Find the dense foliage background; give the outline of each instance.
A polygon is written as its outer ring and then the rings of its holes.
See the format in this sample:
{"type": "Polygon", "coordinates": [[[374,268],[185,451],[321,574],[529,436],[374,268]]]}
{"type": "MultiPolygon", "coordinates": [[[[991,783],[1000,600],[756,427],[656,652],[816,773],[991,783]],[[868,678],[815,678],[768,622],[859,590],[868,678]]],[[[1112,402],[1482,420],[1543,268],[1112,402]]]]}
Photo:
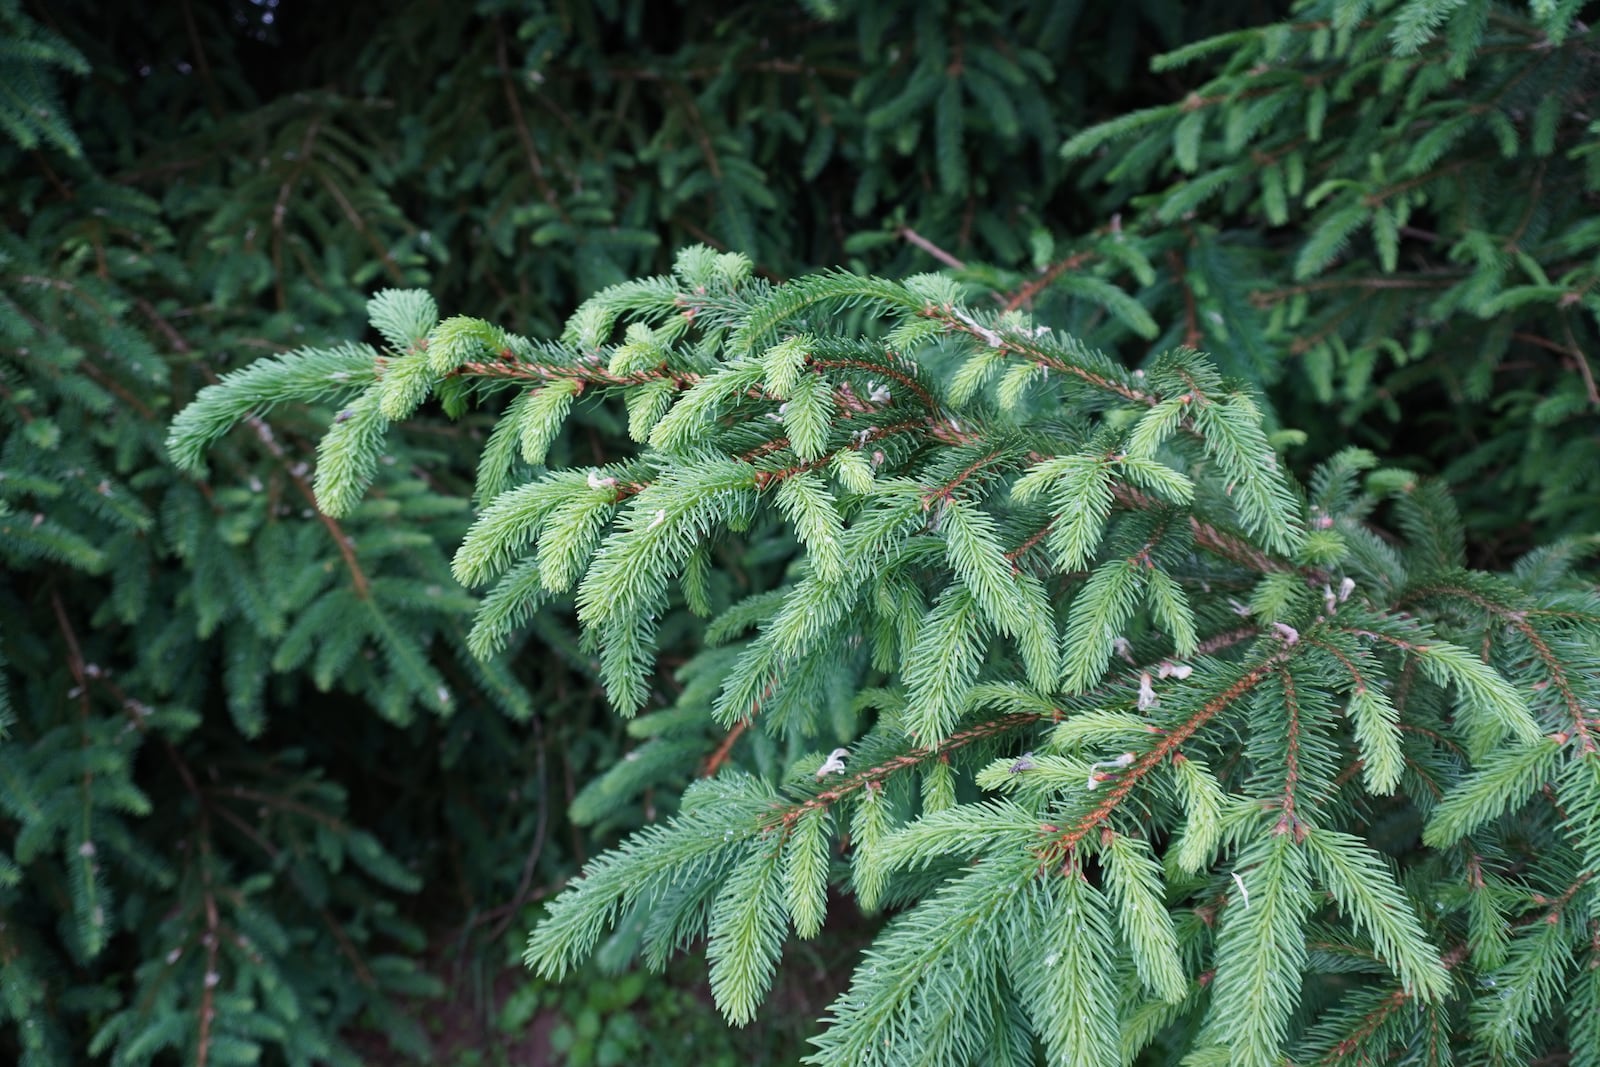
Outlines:
{"type": "MultiPolygon", "coordinates": [[[[146,6],[0,0],[0,420],[6,737],[0,750],[0,1051],[35,1064],[82,1060],[348,1062],[482,1040],[491,1020],[605,1063],[638,1053],[656,988],[601,984],[562,993],[499,972],[538,901],[615,835],[664,812],[721,740],[705,728],[652,748],[653,776],[605,774],[640,741],[613,717],[559,604],[496,660],[469,654],[470,598],[447,565],[470,520],[472,476],[490,419],[437,407],[387,447],[372,494],[337,521],[315,510],[315,441],[334,412],[286,404],[228,439],[199,481],[173,468],[163,446],[169,420],[200,388],[261,355],[361,336],[374,289],[424,286],[442,305],[548,337],[589,292],[669,263],[675,248],[698,241],[745,252],[769,279],[835,263],[894,276],[943,267],[998,305],[1025,308],[1134,364],[1177,342],[1211,350],[1226,371],[1262,386],[1297,465],[1360,443],[1456,483],[1475,561],[1496,564],[1550,538],[1600,529],[1600,405],[1587,352],[1595,341],[1595,41],[1574,3],[960,3],[784,4],[186,2],[146,6]],[[451,1011],[417,1006],[449,988],[451,1011]]],[[[822,945],[768,1031],[717,1045],[748,1059],[818,1015],[854,944],[822,945]]],[[[621,410],[585,404],[551,448],[551,465],[607,455],[627,425],[621,410]]],[[[661,633],[665,667],[680,666],[698,644],[698,623],[674,614],[661,633]]],[[[755,543],[738,565],[750,588],[771,586],[784,551],[755,543]]],[[[669,704],[697,680],[666,672],[651,700],[669,704]]]]}

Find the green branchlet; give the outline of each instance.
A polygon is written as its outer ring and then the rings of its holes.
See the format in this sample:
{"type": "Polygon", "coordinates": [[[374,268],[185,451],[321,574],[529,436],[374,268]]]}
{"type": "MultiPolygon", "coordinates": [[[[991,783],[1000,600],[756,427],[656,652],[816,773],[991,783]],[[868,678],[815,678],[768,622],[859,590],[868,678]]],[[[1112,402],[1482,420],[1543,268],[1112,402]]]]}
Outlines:
{"type": "Polygon", "coordinates": [[[1186,1044],[1191,1062],[1267,1067],[1299,1048],[1397,1050],[1439,1020],[1511,1058],[1565,1027],[1556,977],[1594,952],[1583,938],[1600,905],[1592,874],[1600,852],[1600,601],[1549,551],[1505,577],[1463,569],[1459,518],[1440,489],[1347,449],[1298,485],[1270,444],[1256,403],[1193,351],[1175,350],[1134,372],[1020,316],[968,307],[947,281],[867,279],[836,270],[776,286],[754,279],[743,259],[689,249],[674,275],[605,289],[574,315],[559,346],[539,346],[474,320],[450,319],[417,337],[432,309],[419,298],[385,294],[386,339],[412,354],[298,353],[223,382],[174,427],[173,450],[192,463],[226,423],[277,399],[321,398],[335,364],[350,377],[349,417],[324,440],[318,486],[334,509],[353,507],[383,437],[376,427],[446,389],[518,390],[488,443],[478,516],[453,562],[462,583],[485,588],[471,647],[497,649],[549,598],[571,595],[612,703],[635,720],[644,748],[580,796],[580,815],[592,822],[639,791],[705,769],[673,820],[643,829],[592,863],[532,932],[527,962],[558,977],[592,952],[605,929],[626,922],[652,964],[706,937],[714,999],[737,1025],[757,1013],[789,933],[816,936],[841,892],[868,909],[897,906],[816,1040],[815,1064],[959,1062],[1040,1041],[1054,1062],[1129,1063],[1154,1041],[1186,1044]],[[538,470],[569,411],[595,395],[622,397],[639,451],[598,466],[538,470]],[[737,599],[718,576],[730,544],[752,529],[788,528],[792,564],[781,584],[737,599]],[[656,630],[677,602],[711,616],[706,650],[682,668],[675,702],[656,681],[656,630]],[[1522,890],[1477,897],[1484,867],[1514,848],[1512,832],[1540,849],[1522,890]],[[1497,920],[1511,933],[1486,944],[1473,931],[1497,920]],[[1338,971],[1337,990],[1313,990],[1316,975],[1338,971]],[[534,471],[512,478],[511,449],[534,471]],[[1422,845],[1395,846],[1399,825],[1422,845]],[[1392,514],[1399,538],[1374,532],[1392,514]]]}

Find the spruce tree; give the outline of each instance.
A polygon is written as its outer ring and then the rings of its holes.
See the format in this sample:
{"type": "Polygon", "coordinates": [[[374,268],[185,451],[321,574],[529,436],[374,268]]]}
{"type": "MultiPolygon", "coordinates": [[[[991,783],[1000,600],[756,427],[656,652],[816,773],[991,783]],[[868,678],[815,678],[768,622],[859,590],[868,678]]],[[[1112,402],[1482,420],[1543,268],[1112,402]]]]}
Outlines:
{"type": "Polygon", "coordinates": [[[641,745],[584,793],[596,812],[649,788],[691,778],[676,812],[591,862],[531,931],[526,962],[546,975],[569,974],[611,930],[611,957],[636,953],[653,967],[703,940],[717,1006],[734,1025],[755,1017],[789,939],[817,937],[845,908],[888,916],[817,1036],[813,1063],[1059,1063],[1276,1064],[1390,1059],[1522,1063],[1564,1051],[1577,1064],[1599,1056],[1600,595],[1572,568],[1597,546],[1592,536],[1550,544],[1500,574],[1466,568],[1459,516],[1439,485],[1350,447],[1298,480],[1265,429],[1257,397],[1181,346],[1131,369],[1023,312],[975,305],[943,275],[895,281],[834,270],[775,285],[754,276],[748,259],[696,246],[679,255],[673,274],[617,284],[584,303],[556,342],[536,342],[478,318],[435,319],[422,294],[386,291],[372,302],[384,352],[308,349],[225,376],[176,419],[168,446],[189,465],[238,418],[295,396],[329,396],[341,411],[320,447],[318,497],[333,516],[358,507],[389,427],[434,398],[454,412],[509,400],[481,454],[475,520],[451,563],[461,583],[485,590],[469,643],[486,655],[510,640],[542,606],[570,597],[596,670],[641,745]],[[620,399],[637,449],[540,471],[564,420],[595,397],[620,399]],[[704,650],[680,667],[673,699],[654,659],[659,627],[684,611],[705,618],[704,650]],[[787,565],[774,585],[745,587],[745,563],[785,545],[787,565]]]}
{"type": "MultiPolygon", "coordinates": [[[[1174,790],[1204,764],[1223,798],[1278,795],[1255,778],[1286,742],[1221,708],[1160,767],[1140,771],[1138,733],[1061,740],[983,687],[1028,682],[1040,716],[1126,713],[1167,730],[1186,709],[1171,692],[1217,664],[1180,659],[1169,577],[1196,615],[1194,643],[1247,624],[1214,590],[1272,620],[1254,590],[1294,567],[1308,591],[1419,619],[1514,682],[1560,750],[1501,765],[1464,741],[1473,720],[1425,685],[1427,664],[1360,645],[1393,685],[1306,681],[1262,680],[1249,700],[1333,700],[1345,723],[1300,738],[1304,766],[1329,731],[1342,768],[1325,825],[1366,841],[1392,870],[1455,985],[1427,1022],[1467,1063],[1561,1054],[1593,1062],[1591,854],[1572,709],[1591,708],[1595,448],[1592,22],[1576,3],[1411,0],[1123,4],[886,2],[345,5],[313,26],[261,5],[126,5],[0,0],[0,1054],[26,1063],[359,1062],[370,1029],[424,1061],[439,1054],[395,1002],[437,991],[423,936],[450,936],[452,966],[521,918],[527,897],[559,881],[593,841],[701,816],[701,779],[743,770],[778,792],[774,869],[704,871],[614,901],[618,925],[593,953],[604,968],[698,944],[726,895],[781,887],[785,921],[838,956],[857,907],[930,927],[982,849],[856,867],[856,842],[990,796],[978,757],[1002,759],[1012,801],[1050,818],[1139,771],[1110,822],[1143,808],[1078,868],[1116,916],[1145,907],[1124,874],[1130,843],[1144,842],[1196,996],[1171,1011],[1131,993],[1118,1024],[1153,1034],[1145,1062],[1181,1060],[1215,990],[1213,933],[1261,903],[1239,834],[1206,866],[1206,841],[1162,830],[1205,809],[1174,790]],[[1130,522],[1170,499],[1107,459],[1013,496],[1013,484],[1073,434],[1126,431],[1143,406],[1017,372],[1004,352],[970,368],[949,335],[936,353],[909,348],[955,428],[842,447],[814,405],[888,429],[808,379],[819,370],[873,409],[907,401],[894,379],[764,363],[755,385],[787,438],[829,449],[827,464],[784,476],[729,437],[748,413],[715,399],[701,460],[744,460],[764,478],[738,514],[683,512],[744,527],[690,550],[662,611],[604,654],[630,605],[571,599],[596,565],[583,546],[615,539],[618,501],[554,495],[535,539],[503,554],[518,582],[487,584],[480,629],[448,563],[475,514],[550,471],[674,484],[690,497],[743,482],[684,481],[682,441],[641,453],[621,441],[739,354],[715,340],[674,383],[556,376],[537,397],[459,372],[379,451],[367,492],[356,492],[382,424],[355,389],[431,329],[432,304],[417,293],[376,302],[379,329],[352,344],[373,286],[426,287],[439,302],[543,338],[590,291],[671,264],[670,249],[693,239],[747,251],[769,281],[837,261],[859,276],[950,267],[969,309],[1009,308],[1152,375],[1154,353],[1190,345],[1250,387],[1281,465],[1344,474],[1376,594],[1351,565],[1269,548],[1220,478],[1192,475],[1216,429],[1183,424],[1159,456],[1196,485],[1189,513],[1235,544],[1156,545],[1101,681],[1077,693],[1096,662],[1068,663],[1044,686],[1036,599],[953,563],[987,536],[1043,589],[1062,642],[1121,618],[1073,619],[1072,605],[1120,546],[1130,522]],[[179,471],[162,447],[171,415],[218,375],[297,345],[359,380],[306,382],[299,357],[253,367],[245,425],[179,471]],[[862,577],[840,539],[891,505],[865,488],[941,473],[962,489],[883,543],[915,552],[842,608],[823,585],[862,577]],[[1416,833],[1463,771],[1541,778],[1526,804],[1449,844],[1416,833]],[[955,455],[969,429],[1022,434],[1028,454],[965,474],[955,455]],[[1363,777],[1392,720],[1406,764],[1394,797],[1363,777]],[[1367,463],[1353,444],[1449,482],[1466,530],[1451,535],[1442,484],[1367,463]],[[604,666],[640,714],[608,717],[593,679],[604,666]],[[1077,759],[1084,793],[1054,792],[1035,771],[1077,759]],[[1494,571],[1494,589],[1451,582],[1449,559],[1494,571]],[[1087,507],[1076,542],[1028,538],[1087,507]],[[470,501],[472,461],[497,419],[503,429],[470,501]],[[339,434],[319,475],[315,438],[328,425],[339,434]],[[563,822],[561,778],[579,787],[563,822]]],[[[1297,854],[1314,903],[1289,1051],[1312,1060],[1407,1044],[1417,1004],[1384,983],[1379,934],[1338,941],[1350,916],[1308,837],[1297,854]]],[[[805,344],[881,340],[896,320],[880,306],[824,304],[778,328],[805,344]]],[[[1177,986],[1113,921],[1098,943],[1151,998],[1177,986]]],[[[908,986],[904,1019],[984,968],[948,956],[933,985],[908,986]]],[[[1026,1029],[1028,989],[1011,983],[985,1009],[1026,1029]]],[[[580,349],[508,341],[530,365],[571,365],[580,349]]],[[[953,1038],[932,1038],[894,1055],[943,1057],[953,1038]]],[[[719,991],[740,965],[718,936],[719,991]]],[[[1207,655],[1243,671],[1238,644],[1207,655]]]]}
{"type": "MultiPolygon", "coordinates": [[[[423,471],[452,466],[450,436],[397,444],[377,463],[376,492],[342,522],[317,512],[310,445],[329,410],[307,419],[251,420],[244,433],[212,453],[219,478],[192,478],[166,459],[163,443],[171,415],[230,363],[275,347],[256,298],[276,288],[303,306],[283,331],[330,339],[352,328],[339,305],[365,296],[352,286],[334,295],[216,247],[203,219],[207,194],[160,198],[139,188],[136,124],[68,122],[95,108],[94,93],[59,75],[81,75],[103,41],[77,48],[9,0],[0,4],[0,214],[0,771],[0,1060],[35,1067],[115,1063],[360,1062],[346,1032],[357,1020],[382,1029],[392,1046],[425,1057],[429,1039],[398,1002],[440,990],[418,959],[426,937],[403,903],[422,886],[416,842],[431,826],[419,819],[404,839],[379,822],[339,759],[341,747],[362,752],[354,765],[434,768],[456,759],[474,728],[513,750],[538,698],[500,659],[474,658],[464,644],[473,601],[452,581],[444,548],[465,532],[468,505],[427,492],[423,471]]],[[[302,223],[338,201],[338,188],[285,203],[283,239],[304,252],[302,223]]],[[[141,82],[142,92],[169,100],[195,85],[171,69],[141,82]]],[[[539,790],[526,774],[484,769],[474,788],[539,790]]],[[[449,788],[427,803],[438,826],[460,813],[449,788]]],[[[515,886],[516,870],[494,869],[488,885],[515,886]]],[[[410,797],[393,796],[395,810],[415,815],[410,797]]]]}
{"type": "Polygon", "coordinates": [[[1044,273],[1028,279],[1031,306],[1103,345],[1123,345],[1140,335],[1126,317],[1100,315],[1083,298],[1095,265],[1110,266],[1101,233],[1116,229],[1150,266],[1134,276],[1136,300],[1163,324],[1158,346],[1185,344],[1209,350],[1222,368],[1271,390],[1287,417],[1303,430],[1417,458],[1455,484],[1481,552],[1506,566],[1519,546],[1600,527],[1600,476],[1597,299],[1590,285],[1600,234],[1591,213],[1600,178],[1594,118],[1597,26],[1577,2],[1494,3],[1482,0],[1307,0],[1287,16],[1192,39],[1155,59],[1152,70],[1173,88],[1138,108],[1112,106],[1067,138],[1060,153],[1101,218],[1092,235],[1062,234],[1044,273]]]}
{"type": "MultiPolygon", "coordinates": [[[[374,285],[421,287],[544,334],[593,289],[669,263],[674,245],[707,237],[751,251],[774,274],[841,257],[856,225],[894,222],[855,253],[898,270],[929,255],[909,237],[1003,260],[1020,253],[1066,170],[1054,155],[1064,121],[1141,69],[1135,10],[1076,13],[1010,0],[940,12],[917,3],[837,5],[828,17],[790,5],[530,3],[508,7],[353,2],[311,21],[269,4],[109,5],[69,0],[0,0],[0,793],[0,1060],[40,1064],[357,1060],[361,1027],[426,1060],[430,1041],[394,1002],[435,989],[423,938],[466,935],[461,960],[485,968],[523,903],[616,828],[637,826],[650,806],[586,789],[569,826],[556,799],[627,740],[591,683],[568,621],[540,612],[519,645],[496,660],[473,657],[465,640],[473,604],[447,568],[471,512],[466,492],[483,419],[418,422],[379,456],[371,493],[339,519],[316,510],[316,432],[344,412],[319,391],[290,396],[210,453],[205,473],[175,469],[161,449],[170,417],[216,376],[287,348],[314,344],[363,375],[364,348],[335,343],[359,330],[374,285]],[[1074,55],[1097,63],[1056,76],[1074,55]]],[[[552,456],[626,432],[608,413],[586,407],[552,456]]],[[[1208,21],[1162,19],[1168,45],[1208,21]]],[[[672,621],[664,645],[693,632],[672,621]]]]}

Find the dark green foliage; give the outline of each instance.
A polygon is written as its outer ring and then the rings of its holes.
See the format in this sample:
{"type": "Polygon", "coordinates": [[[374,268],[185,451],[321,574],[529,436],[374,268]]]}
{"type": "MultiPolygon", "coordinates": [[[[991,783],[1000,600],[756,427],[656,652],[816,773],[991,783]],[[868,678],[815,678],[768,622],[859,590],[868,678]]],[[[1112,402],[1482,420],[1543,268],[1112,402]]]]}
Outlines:
{"type": "Polygon", "coordinates": [[[735,1022],[791,1009],[763,999],[807,937],[842,985],[841,923],[858,904],[882,929],[820,1040],[818,1062],[1176,1062],[1373,1059],[1515,1063],[1600,1049],[1593,871],[1600,869],[1595,707],[1593,294],[1593,31],[1571,3],[1046,4],[670,3],[104,5],[0,0],[0,657],[0,1055],[29,1063],[358,1062],[380,1045],[428,1058],[428,1034],[408,1020],[455,956],[473,954],[621,833],[536,928],[534,961],[558,973],[592,949],[608,971],[706,947],[712,994],[735,1022]]]}
{"type": "MultiPolygon", "coordinates": [[[[714,999],[732,1024],[755,1018],[788,941],[826,930],[831,892],[894,911],[831,1011],[808,1063],[1013,1062],[1111,1063],[1164,1058],[1248,1065],[1386,1055],[1423,1042],[1506,1065],[1582,1046],[1584,994],[1568,992],[1565,974],[1593,966],[1600,823],[1600,596],[1570,566],[1592,543],[1570,542],[1499,574],[1465,569],[1459,516],[1438,486],[1347,449],[1297,487],[1267,439],[1254,400],[1195,352],[1178,348],[1131,371],[1021,313],[975,310],[946,277],[922,275],[900,283],[835,270],[776,287],[753,276],[749,260],[696,246],[680,255],[673,274],[606,288],[571,318],[562,345],[536,345],[480,321],[451,319],[433,331],[422,371],[391,361],[351,404],[383,403],[398,372],[408,393],[522,394],[501,432],[550,441],[569,411],[543,392],[671,396],[633,429],[641,447],[606,464],[553,469],[489,497],[452,563],[464,583],[492,588],[477,624],[503,638],[516,601],[575,592],[579,618],[612,702],[654,738],[584,794],[588,820],[700,766],[674,817],[644,828],[589,864],[532,931],[526,961],[546,977],[566,976],[614,929],[654,967],[704,937],[714,999]],[[717,645],[684,666],[685,689],[661,711],[655,651],[662,620],[680,602],[712,615],[717,645]],[[706,583],[774,542],[794,546],[782,578],[751,596],[706,583]],[[975,361],[1006,366],[998,385],[953,393],[975,361]],[[456,337],[493,338],[499,354],[456,351],[456,337]],[[720,744],[693,727],[712,719],[730,730],[720,744]],[[1023,391],[1003,384],[1019,370],[1036,379],[1023,391]]],[[[254,394],[244,375],[206,392],[175,424],[173,450],[187,453],[254,394]]],[[[328,435],[323,463],[355,471],[384,443],[328,435]]],[[[271,368],[291,380],[320,372],[328,353],[307,350],[271,368]]]]}
{"type": "MultiPolygon", "coordinates": [[[[441,744],[447,767],[474,726],[517,746],[493,720],[527,720],[537,699],[504,666],[470,657],[463,642],[470,601],[451,580],[443,551],[462,531],[466,505],[423,492],[427,468],[449,469],[459,436],[397,448],[383,458],[373,494],[341,522],[316,520],[309,447],[294,425],[261,423],[210,458],[228,473],[214,484],[191,480],[165,461],[166,420],[237,351],[269,347],[255,301],[274,276],[263,270],[242,295],[221,268],[240,264],[193,201],[154,199],[106,168],[125,162],[103,138],[135,132],[108,124],[82,130],[95,165],[4,148],[10,231],[0,238],[3,419],[0,543],[8,576],[0,595],[8,689],[0,754],[0,987],[0,1054],[31,1064],[78,1063],[92,1051],[118,1063],[143,1063],[162,1053],[210,1063],[253,1061],[268,1047],[284,1062],[358,1062],[339,1032],[354,1022],[383,1028],[396,1048],[426,1049],[425,1039],[394,1001],[438,991],[416,965],[424,934],[397,905],[423,881],[414,867],[429,849],[413,802],[397,801],[386,835],[412,850],[409,868],[356,816],[376,823],[373,803],[329,778],[342,748],[372,745],[355,763],[369,773],[382,755],[416,765],[415,745],[441,744]],[[368,707],[410,732],[363,743],[368,707]],[[418,712],[458,715],[456,730],[414,725],[418,712]]],[[[38,59],[38,69],[5,61],[6,91],[55,101],[40,71],[77,55],[8,4],[5,46],[38,59]]],[[[79,157],[78,140],[56,119],[10,133],[26,149],[42,141],[79,157]]],[[[433,795],[420,813],[470,826],[458,787],[433,795]]],[[[301,318],[295,330],[347,330],[351,322],[339,307],[301,318]]],[[[517,885],[513,869],[472,872],[472,892],[517,885]]],[[[521,850],[479,846],[473,853],[507,866],[521,850]]],[[[487,770],[480,786],[505,792],[507,773],[487,770]]],[[[519,812],[509,825],[531,828],[535,815],[519,812]]],[[[285,290],[310,301],[313,285],[285,290]]],[[[346,286],[345,307],[363,299],[346,286]]]]}
{"type": "MultiPolygon", "coordinates": [[[[1193,42],[1156,60],[1154,69],[1182,82],[1187,93],[1077,132],[1061,150],[1116,229],[1152,267],[1139,281],[1138,301],[1167,325],[1157,344],[1187,343],[1214,352],[1224,369],[1273,388],[1285,421],[1309,432],[1320,456],[1347,438],[1418,458],[1459,487],[1468,524],[1498,561],[1505,549],[1600,526],[1596,298],[1590,283],[1600,236],[1591,208],[1600,183],[1594,148],[1595,26],[1577,19],[1578,3],[1497,4],[1486,0],[1322,0],[1297,4],[1291,19],[1193,42]]],[[[1081,266],[1060,260],[1038,309],[1059,318],[1061,304],[1079,297],[1081,266]]],[[[1102,343],[1131,331],[1114,315],[1085,335],[1102,343]]],[[[1102,248],[1073,245],[1078,261],[1094,263],[1102,248]]]]}
{"type": "Polygon", "coordinates": [[[85,58],[62,37],[28,18],[21,10],[20,0],[0,1],[0,61],[7,71],[0,85],[0,129],[17,145],[29,149],[45,144],[74,157],[81,155],[81,145],[67,120],[56,82],[56,75],[63,71],[81,75],[89,71],[85,58]]]}
{"type": "MultiPolygon", "coordinates": [[[[497,601],[503,616],[468,640],[469,600],[445,566],[470,517],[467,490],[486,420],[430,421],[472,399],[445,391],[404,439],[366,448],[418,399],[397,367],[434,324],[428,298],[378,296],[365,343],[334,344],[362,329],[371,292],[426,285],[441,299],[549,332],[589,291],[666,261],[673,246],[706,237],[750,251],[774,274],[840,259],[855,230],[888,227],[862,254],[903,265],[929,262],[899,231],[1000,261],[1015,255],[1067,172],[1053,150],[1090,88],[1127,83],[1139,70],[1136,11],[1075,15],[1015,2],[943,12],[908,3],[836,10],[826,24],[798,7],[709,4],[346,5],[17,3],[0,1],[0,420],[0,550],[5,559],[0,765],[0,1058],[63,1064],[97,1053],[116,1062],[349,1059],[341,1029],[373,1026],[415,1049],[420,1039],[393,1018],[392,995],[419,991],[417,914],[453,935],[479,915],[498,925],[513,901],[558,878],[583,847],[545,802],[626,739],[602,714],[586,655],[554,615],[529,616],[528,588],[570,580],[581,559],[552,555],[497,601]],[[207,453],[164,454],[167,423],[198,391],[233,372],[246,425],[207,453]],[[384,349],[398,356],[383,397],[349,405],[384,349]],[[326,355],[293,381],[269,357],[310,344],[326,355]],[[311,443],[330,420],[337,429],[320,462],[311,443]],[[1124,46],[1107,55],[1097,41],[1108,28],[1124,46]]],[[[483,497],[624,432],[615,415],[582,406],[583,435],[496,437],[476,486],[483,497]]],[[[670,776],[703,748],[704,725],[662,728],[645,763],[670,776]]],[[[638,826],[651,808],[622,782],[622,800],[589,808],[607,828],[638,826]]],[[[704,597],[724,597],[727,579],[691,552],[704,597]]],[[[580,534],[597,516],[568,508],[554,521],[580,534]]],[[[633,423],[647,426],[666,393],[638,402],[633,423]]],[[[439,349],[474,351],[470,329],[439,349]]],[[[1173,45],[1187,20],[1159,20],[1173,45]]],[[[409,356],[414,377],[439,353],[409,356]]]]}
{"type": "MultiPolygon", "coordinates": [[[[309,449],[293,425],[261,423],[211,457],[228,474],[214,483],[189,479],[164,460],[166,418],[213,373],[217,351],[241,343],[254,312],[193,306],[200,273],[151,200],[87,171],[73,178],[80,205],[100,204],[93,213],[43,209],[4,241],[5,418],[0,545],[8,572],[1,628],[11,680],[9,736],[0,747],[0,817],[7,828],[5,884],[0,890],[0,1007],[23,1063],[70,1063],[93,1050],[117,1063],[142,1063],[166,1049],[188,1061],[249,1062],[270,1046],[288,1063],[358,1062],[338,1033],[356,1019],[385,1027],[398,1047],[426,1047],[393,999],[437,990],[414,963],[424,935],[395,905],[422,881],[351,815],[361,804],[326,771],[335,750],[359,734],[305,734],[313,723],[375,712],[402,726],[420,713],[529,718],[534,700],[503,664],[468,656],[462,615],[471,605],[451,579],[440,545],[460,535],[466,507],[426,492],[423,473],[455,447],[401,446],[388,455],[370,497],[341,522],[315,520],[309,449]]],[[[355,384],[372,377],[368,355],[355,384]]]]}

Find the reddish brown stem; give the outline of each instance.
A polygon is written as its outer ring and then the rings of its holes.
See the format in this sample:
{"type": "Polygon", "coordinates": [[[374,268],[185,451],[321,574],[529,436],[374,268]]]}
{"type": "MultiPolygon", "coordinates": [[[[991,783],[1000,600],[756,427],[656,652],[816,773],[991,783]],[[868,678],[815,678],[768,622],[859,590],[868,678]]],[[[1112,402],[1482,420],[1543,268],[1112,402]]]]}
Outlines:
{"type": "Polygon", "coordinates": [[[935,501],[949,501],[955,491],[959,488],[974,474],[1002,454],[1002,450],[994,450],[970,464],[942,485],[925,493],[923,497],[923,505],[926,509],[935,501]]]}
{"type": "Polygon", "coordinates": [[[1015,294],[1005,301],[1003,306],[1005,311],[1014,311],[1028,304],[1042,291],[1067,272],[1074,270],[1097,257],[1093,251],[1080,251],[1052,264],[1037,278],[1021,286],[1015,294]]]}
{"type": "Polygon", "coordinates": [[[935,745],[915,748],[848,777],[843,783],[790,807],[780,809],[772,826],[781,826],[786,834],[807,812],[825,807],[857,791],[885,780],[895,772],[923,763],[931,758],[942,757],[977,741],[1033,724],[1042,717],[1036,712],[1020,712],[977,724],[954,734],[935,745]]]}
{"type": "Polygon", "coordinates": [[[1469,590],[1457,587],[1439,585],[1413,589],[1403,602],[1435,595],[1442,595],[1465,600],[1490,613],[1518,632],[1532,647],[1562,699],[1573,727],[1573,735],[1578,737],[1584,755],[1600,753],[1600,744],[1594,734],[1596,724],[1592,723],[1557,656],[1527,619],[1525,613],[1507,608],[1469,590]]]}
{"type": "Polygon", "coordinates": [[[705,762],[701,772],[702,777],[713,777],[728,759],[735,744],[749,726],[752,720],[744,719],[736,723],[729,731],[717,748],[705,762]]]}
{"type": "Polygon", "coordinates": [[[917,247],[947,266],[957,270],[966,270],[966,264],[960,259],[936,245],[909,227],[903,227],[897,232],[905,241],[917,247]]]}
{"type": "Polygon", "coordinates": [[[1299,755],[1300,749],[1300,725],[1301,717],[1297,694],[1291,672],[1284,670],[1279,674],[1283,686],[1287,725],[1286,768],[1281,817],[1274,832],[1278,834],[1292,833],[1297,842],[1304,840],[1305,831],[1298,819],[1295,808],[1297,791],[1300,777],[1299,755]]]}
{"type": "Polygon", "coordinates": [[[1175,249],[1168,251],[1168,261],[1184,298],[1185,320],[1184,343],[1188,348],[1199,349],[1203,344],[1203,336],[1199,323],[1198,309],[1193,289],[1187,282],[1185,265],[1182,255],[1175,249]]]}
{"type": "Polygon", "coordinates": [[[1218,713],[1252,690],[1278,669],[1279,657],[1274,657],[1247,672],[1225,690],[1207,702],[1185,722],[1162,737],[1153,747],[1130,766],[1094,807],[1073,826],[1054,840],[1054,848],[1063,853],[1070,853],[1086,835],[1097,828],[1119,809],[1120,805],[1148,774],[1170,755],[1176,755],[1188,739],[1218,713]]]}

